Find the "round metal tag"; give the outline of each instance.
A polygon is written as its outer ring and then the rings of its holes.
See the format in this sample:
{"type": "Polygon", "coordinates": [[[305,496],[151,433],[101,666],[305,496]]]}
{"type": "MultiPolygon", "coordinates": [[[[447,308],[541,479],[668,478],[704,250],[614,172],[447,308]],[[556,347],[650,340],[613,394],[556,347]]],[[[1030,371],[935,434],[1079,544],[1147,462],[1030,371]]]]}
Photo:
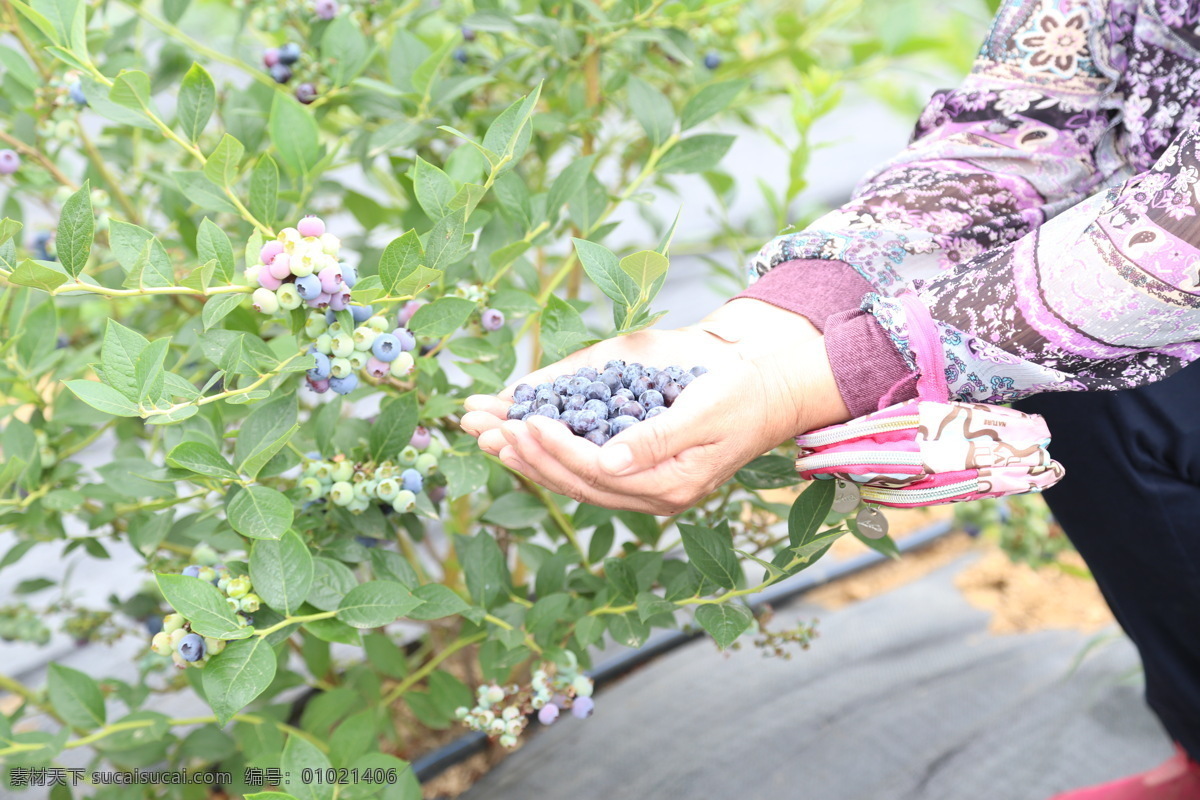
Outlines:
{"type": "Polygon", "coordinates": [[[859,505],[861,501],[861,494],[857,485],[853,482],[839,479],[835,483],[835,493],[831,509],[838,513],[848,513],[854,511],[859,505]]]}
{"type": "Polygon", "coordinates": [[[880,539],[887,535],[888,529],[888,523],[883,514],[874,507],[865,507],[857,514],[856,519],[858,530],[862,535],[872,539],[880,539]]]}

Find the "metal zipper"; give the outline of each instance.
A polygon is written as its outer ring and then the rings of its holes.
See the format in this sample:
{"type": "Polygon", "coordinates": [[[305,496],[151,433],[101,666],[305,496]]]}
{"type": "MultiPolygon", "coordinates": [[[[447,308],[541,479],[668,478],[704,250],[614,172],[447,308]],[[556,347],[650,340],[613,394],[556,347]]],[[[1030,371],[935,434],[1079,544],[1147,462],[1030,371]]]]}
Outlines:
{"type": "Polygon", "coordinates": [[[800,447],[808,449],[824,446],[852,439],[916,426],[919,422],[919,415],[904,415],[881,420],[861,423],[848,423],[827,431],[810,433],[797,437],[796,441],[800,447]]]}
{"type": "Polygon", "coordinates": [[[803,470],[823,469],[823,468],[861,464],[870,464],[920,466],[924,463],[919,453],[913,453],[897,451],[862,451],[858,452],[832,453],[822,453],[799,457],[796,461],[797,468],[803,470]]]}
{"type": "Polygon", "coordinates": [[[864,501],[873,501],[882,502],[887,501],[920,504],[933,503],[966,493],[977,491],[979,486],[978,478],[951,484],[937,488],[921,490],[893,489],[886,489],[867,486],[860,486],[861,496],[864,501]]]}

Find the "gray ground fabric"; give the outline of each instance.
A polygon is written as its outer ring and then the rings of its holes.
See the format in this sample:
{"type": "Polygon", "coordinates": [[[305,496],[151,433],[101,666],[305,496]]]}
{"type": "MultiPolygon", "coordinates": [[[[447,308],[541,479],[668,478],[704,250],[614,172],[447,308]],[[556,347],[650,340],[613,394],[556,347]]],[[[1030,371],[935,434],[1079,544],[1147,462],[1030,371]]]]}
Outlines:
{"type": "Polygon", "coordinates": [[[774,628],[819,616],[819,636],[810,650],[787,660],[763,658],[753,646],[724,657],[707,638],[688,644],[610,686],[596,696],[596,714],[585,722],[565,716],[499,765],[463,797],[467,800],[675,800],[1044,800],[1054,793],[1148,769],[1172,755],[1171,743],[1144,704],[1137,655],[1124,636],[1092,649],[1074,673],[1071,667],[1095,636],[1063,630],[1000,636],[987,633],[988,613],[969,606],[952,583],[954,574],[978,556],[969,555],[913,584],[833,612],[799,602],[778,610],[774,628]]]}

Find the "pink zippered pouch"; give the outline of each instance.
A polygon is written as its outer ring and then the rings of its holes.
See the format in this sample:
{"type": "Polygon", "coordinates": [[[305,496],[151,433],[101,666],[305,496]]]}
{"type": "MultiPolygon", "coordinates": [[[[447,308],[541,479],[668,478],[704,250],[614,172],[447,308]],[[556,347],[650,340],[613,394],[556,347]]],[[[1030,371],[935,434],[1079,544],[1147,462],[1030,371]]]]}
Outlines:
{"type": "Polygon", "coordinates": [[[944,357],[935,324],[925,306],[912,291],[900,295],[909,323],[912,348],[920,370],[917,399],[896,404],[842,424],[811,431],[795,438],[801,450],[795,464],[802,478],[813,480],[841,479],[854,483],[866,503],[895,507],[915,507],[1040,491],[1060,481],[1065,469],[1049,456],[1050,433],[1042,417],[1001,406],[945,400],[949,393],[944,374],[944,357]]]}

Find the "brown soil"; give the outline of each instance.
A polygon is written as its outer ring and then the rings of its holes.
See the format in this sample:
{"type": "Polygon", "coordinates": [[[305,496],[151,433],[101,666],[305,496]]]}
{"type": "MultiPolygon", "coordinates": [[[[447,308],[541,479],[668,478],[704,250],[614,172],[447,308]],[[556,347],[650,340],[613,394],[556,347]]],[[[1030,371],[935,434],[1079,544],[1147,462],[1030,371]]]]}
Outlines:
{"type": "MultiPolygon", "coordinates": [[[[1060,566],[1050,565],[1035,569],[1023,564],[1014,564],[999,549],[991,548],[979,561],[962,571],[956,578],[956,584],[970,604],[993,613],[989,629],[992,633],[1003,634],[1046,629],[1074,629],[1092,633],[1113,622],[1113,617],[1094,582],[1089,578],[1070,573],[1060,566]]],[[[1087,570],[1077,553],[1067,552],[1058,557],[1068,570],[1087,570]]]]}

